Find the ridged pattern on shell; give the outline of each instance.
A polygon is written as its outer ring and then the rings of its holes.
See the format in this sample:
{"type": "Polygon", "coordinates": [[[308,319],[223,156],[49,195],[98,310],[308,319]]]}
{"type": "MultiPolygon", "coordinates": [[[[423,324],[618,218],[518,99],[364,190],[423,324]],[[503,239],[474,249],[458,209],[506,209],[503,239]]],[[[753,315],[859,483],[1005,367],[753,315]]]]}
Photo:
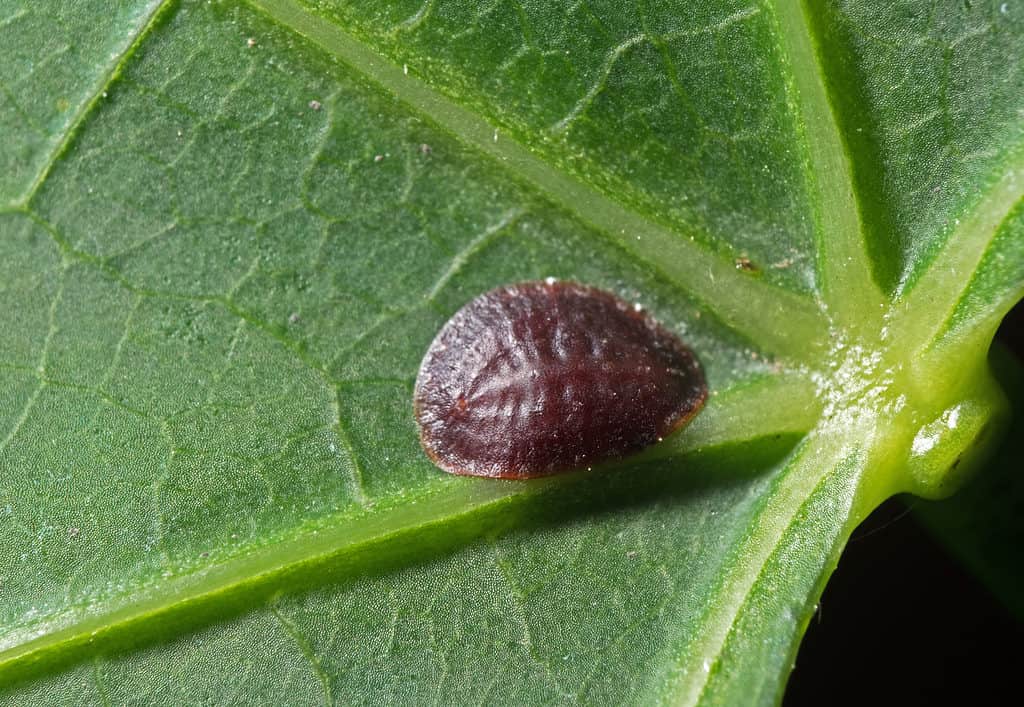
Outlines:
{"type": "Polygon", "coordinates": [[[452,473],[503,478],[528,478],[584,467],[641,450],[686,423],[702,406],[707,392],[703,374],[694,354],[676,337],[643,312],[607,292],[572,282],[526,282],[496,289],[475,298],[455,314],[440,331],[423,359],[415,387],[415,413],[424,449],[441,468],[452,473]]]}

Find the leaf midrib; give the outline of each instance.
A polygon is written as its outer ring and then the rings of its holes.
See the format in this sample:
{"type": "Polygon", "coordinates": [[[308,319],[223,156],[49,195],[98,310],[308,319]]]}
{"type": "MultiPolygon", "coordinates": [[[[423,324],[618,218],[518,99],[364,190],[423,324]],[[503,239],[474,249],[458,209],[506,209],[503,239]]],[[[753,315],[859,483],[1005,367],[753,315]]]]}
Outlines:
{"type": "MultiPolygon", "coordinates": [[[[1013,213],[1024,201],[1024,140],[1013,148],[999,171],[991,179],[989,188],[980,193],[971,208],[957,220],[957,226],[912,289],[902,295],[893,307],[890,325],[897,334],[897,346],[916,352],[928,348],[940,339],[958,304],[972,284],[973,277],[993,240],[1013,213]]],[[[944,351],[977,335],[990,338],[993,332],[986,330],[986,324],[995,329],[991,317],[982,317],[980,321],[971,322],[950,341],[943,342],[944,351]]],[[[996,314],[1001,318],[1024,289],[1024,283],[1020,283],[1005,301],[992,303],[996,314]]]]}
{"type": "MultiPolygon", "coordinates": [[[[585,482],[585,473],[537,480],[526,483],[460,479],[417,498],[417,503],[409,505],[407,497],[390,506],[332,517],[293,536],[204,568],[193,569],[176,577],[163,577],[155,584],[135,588],[130,596],[113,598],[97,612],[83,612],[83,607],[72,607],[64,616],[20,627],[0,642],[0,676],[44,659],[114,635],[126,628],[264,585],[395,540],[418,537],[434,528],[469,525],[528,507],[533,500],[564,485],[585,482]]],[[[784,376],[767,378],[751,387],[753,397],[738,392],[702,413],[711,419],[708,424],[680,432],[679,440],[665,446],[671,454],[695,453],[780,434],[802,433],[815,416],[812,390],[784,376]],[[776,424],[753,430],[746,423],[758,414],[747,405],[752,400],[761,411],[759,418],[776,424]],[[776,417],[765,414],[769,410],[792,410],[794,414],[776,417]]]]}
{"type": "Polygon", "coordinates": [[[808,342],[819,340],[825,320],[813,299],[770,284],[700,246],[694,239],[668,229],[557,169],[493,125],[379,55],[341,27],[313,13],[292,0],[246,0],[254,7],[282,26],[310,40],[464,144],[493,160],[502,168],[578,220],[613,239],[617,245],[663,276],[729,327],[769,353],[799,361],[807,359],[808,342]],[[788,326],[785,332],[767,324],[780,312],[786,313],[788,326]]]}
{"type": "Polygon", "coordinates": [[[680,671],[683,675],[670,690],[678,705],[697,705],[701,703],[730,636],[736,631],[737,622],[754,589],[762,579],[764,571],[779,546],[779,541],[799,523],[800,511],[809,505],[828,477],[844,459],[845,451],[834,443],[838,440],[819,430],[811,431],[800,447],[792,452],[784,468],[766,494],[754,515],[755,525],[736,546],[738,559],[716,584],[715,593],[733,599],[725,602],[716,601],[699,623],[702,630],[696,641],[700,647],[696,650],[689,649],[681,663],[689,666],[680,671]]]}
{"type": "Polygon", "coordinates": [[[814,8],[797,0],[774,0],[774,8],[781,54],[788,60],[787,87],[795,104],[802,147],[806,155],[805,179],[814,209],[817,282],[834,327],[872,329],[878,319],[879,306],[884,300],[871,271],[860,215],[859,197],[854,183],[850,155],[835,115],[835,108],[829,94],[815,34],[807,16],[814,8]]]}

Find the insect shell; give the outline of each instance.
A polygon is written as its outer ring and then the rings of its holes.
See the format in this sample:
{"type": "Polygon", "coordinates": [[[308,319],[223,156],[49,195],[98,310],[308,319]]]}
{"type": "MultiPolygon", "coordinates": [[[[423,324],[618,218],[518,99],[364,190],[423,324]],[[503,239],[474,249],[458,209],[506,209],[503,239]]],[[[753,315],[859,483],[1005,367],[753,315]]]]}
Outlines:
{"type": "Polygon", "coordinates": [[[414,410],[424,450],[441,469],[454,474],[510,479],[525,479],[570,471],[637,452],[686,424],[703,406],[707,393],[703,372],[692,350],[643,311],[604,291],[577,283],[546,280],[503,286],[481,295],[462,307],[441,329],[423,358],[414,391],[414,410]]]}

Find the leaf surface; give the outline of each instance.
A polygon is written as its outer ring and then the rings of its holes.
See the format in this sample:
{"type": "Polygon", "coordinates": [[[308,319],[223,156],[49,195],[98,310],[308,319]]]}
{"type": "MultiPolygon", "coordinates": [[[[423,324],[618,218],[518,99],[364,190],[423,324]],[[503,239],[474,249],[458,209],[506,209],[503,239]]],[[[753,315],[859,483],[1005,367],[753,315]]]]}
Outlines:
{"type": "Polygon", "coordinates": [[[65,695],[73,702],[573,702],[772,703],[779,699],[802,628],[850,530],[876,504],[896,490],[945,495],[995,435],[1005,402],[988,375],[985,353],[997,322],[1024,290],[1021,18],[995,4],[943,14],[909,5],[884,18],[855,2],[822,9],[788,1],[707,8],[535,3],[310,3],[262,0],[249,3],[121,3],[113,19],[84,4],[51,12],[42,4],[0,5],[0,126],[0,200],[0,287],[7,301],[0,344],[0,678],[13,705],[65,695]],[[615,467],[525,484],[456,478],[438,472],[419,449],[410,396],[419,360],[439,326],[468,299],[500,283],[550,276],[579,280],[637,300],[699,353],[712,395],[706,410],[681,434],[615,467]]]}

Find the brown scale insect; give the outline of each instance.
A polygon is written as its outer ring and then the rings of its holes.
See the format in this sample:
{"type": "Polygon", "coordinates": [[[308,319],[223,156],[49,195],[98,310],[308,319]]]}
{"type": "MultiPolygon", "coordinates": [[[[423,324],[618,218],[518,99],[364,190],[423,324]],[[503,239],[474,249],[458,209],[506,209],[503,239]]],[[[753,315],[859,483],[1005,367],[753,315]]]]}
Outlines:
{"type": "Polygon", "coordinates": [[[637,452],[685,425],[702,407],[708,393],[703,373],[693,351],[643,311],[604,291],[575,283],[550,280],[504,286],[478,296],[454,314],[437,335],[422,361],[414,391],[414,410],[423,447],[434,463],[449,473],[497,478],[524,479],[574,470],[637,452]]]}

